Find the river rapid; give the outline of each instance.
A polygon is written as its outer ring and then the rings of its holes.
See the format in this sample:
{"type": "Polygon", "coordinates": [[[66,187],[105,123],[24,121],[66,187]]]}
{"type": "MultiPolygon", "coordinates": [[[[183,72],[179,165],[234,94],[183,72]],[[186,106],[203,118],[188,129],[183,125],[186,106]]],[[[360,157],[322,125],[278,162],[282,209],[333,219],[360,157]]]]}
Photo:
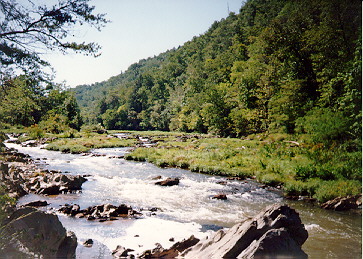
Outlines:
{"type": "Polygon", "coordinates": [[[89,206],[99,205],[109,203],[116,205],[125,204],[144,213],[140,219],[120,219],[115,221],[99,222],[73,218],[57,213],[60,220],[66,229],[75,232],[79,242],[77,249],[77,258],[112,258],[109,250],[115,249],[117,245],[133,249],[138,253],[155,247],[155,243],[159,243],[165,248],[170,247],[173,243],[194,235],[198,238],[202,238],[221,228],[228,228],[235,224],[255,215],[267,206],[274,203],[287,203],[298,211],[309,233],[309,237],[302,249],[312,258],[362,258],[362,224],[361,215],[347,212],[340,212],[328,211],[304,202],[284,200],[279,193],[266,190],[253,181],[239,181],[229,180],[225,178],[194,173],[186,170],[169,168],[163,169],[146,162],[137,162],[129,161],[114,157],[123,155],[130,150],[126,148],[94,149],[91,154],[85,155],[66,154],[54,151],[48,151],[39,147],[23,147],[17,144],[7,143],[8,148],[14,148],[23,153],[28,154],[44,169],[66,171],[70,174],[81,175],[87,175],[88,181],[82,185],[82,192],[52,196],[27,195],[19,200],[18,205],[37,200],[46,200],[50,204],[44,209],[56,211],[62,204],[78,204],[83,209],[89,206]],[[155,185],[155,176],[170,177],[180,177],[180,182],[179,186],[164,187],[155,185]],[[81,243],[90,238],[97,241],[92,249],[84,247],[81,243]],[[211,198],[220,193],[226,194],[228,199],[224,201],[211,198]],[[149,208],[158,208],[157,212],[150,212],[149,208]]]}

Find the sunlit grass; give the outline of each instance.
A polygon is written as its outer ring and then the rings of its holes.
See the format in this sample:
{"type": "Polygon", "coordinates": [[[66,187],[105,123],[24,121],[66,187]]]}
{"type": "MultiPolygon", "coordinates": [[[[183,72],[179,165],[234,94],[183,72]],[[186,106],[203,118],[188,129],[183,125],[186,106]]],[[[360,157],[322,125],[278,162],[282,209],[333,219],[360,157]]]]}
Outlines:
{"type": "Polygon", "coordinates": [[[272,186],[281,186],[287,195],[304,195],[312,197],[322,202],[328,199],[340,196],[357,194],[361,192],[361,177],[358,173],[361,169],[361,152],[347,152],[343,150],[328,150],[306,143],[290,142],[294,136],[280,134],[262,137],[256,136],[245,140],[233,138],[192,137],[181,140],[177,134],[175,138],[166,138],[155,147],[149,148],[137,148],[125,158],[140,161],[148,161],[162,167],[180,167],[196,172],[215,175],[236,176],[243,178],[252,177],[264,184],[272,186]]]}
{"type": "Polygon", "coordinates": [[[91,149],[98,148],[123,147],[135,146],[135,139],[121,139],[104,135],[92,134],[92,135],[75,138],[60,138],[52,142],[46,146],[46,149],[51,150],[64,152],[69,153],[82,153],[87,152],[91,149]]]}

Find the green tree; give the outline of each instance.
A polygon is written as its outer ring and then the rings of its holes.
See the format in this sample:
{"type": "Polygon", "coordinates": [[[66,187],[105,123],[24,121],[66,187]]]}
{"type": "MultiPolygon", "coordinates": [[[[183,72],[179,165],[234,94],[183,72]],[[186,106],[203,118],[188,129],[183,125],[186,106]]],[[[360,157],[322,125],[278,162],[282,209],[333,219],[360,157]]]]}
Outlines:
{"type": "Polygon", "coordinates": [[[41,49],[59,50],[64,53],[69,50],[90,54],[97,55],[100,47],[95,43],[79,43],[69,41],[72,27],[78,24],[82,25],[87,24],[99,29],[107,22],[103,14],[93,14],[94,7],[88,4],[89,0],[59,0],[53,5],[44,3],[38,5],[31,1],[2,0],[0,3],[0,61],[2,65],[0,69],[2,80],[7,75],[11,75],[15,69],[21,69],[27,74],[38,79],[45,79],[45,74],[41,69],[49,64],[41,58],[39,54],[41,49]]]}

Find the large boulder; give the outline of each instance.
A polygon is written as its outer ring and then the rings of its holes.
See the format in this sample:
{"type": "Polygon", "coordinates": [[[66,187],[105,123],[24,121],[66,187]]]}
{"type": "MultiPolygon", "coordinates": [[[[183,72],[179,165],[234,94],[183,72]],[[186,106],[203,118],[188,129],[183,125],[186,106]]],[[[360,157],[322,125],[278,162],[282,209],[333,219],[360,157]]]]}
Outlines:
{"type": "Polygon", "coordinates": [[[8,241],[3,251],[6,255],[7,250],[11,255],[15,251],[19,251],[29,257],[44,258],[74,258],[77,245],[77,239],[73,232],[67,232],[56,215],[43,212],[34,208],[26,207],[15,211],[5,223],[3,235],[7,237],[8,241]]]}
{"type": "Polygon", "coordinates": [[[308,233],[302,223],[298,213],[293,209],[285,205],[280,205],[276,204],[267,208],[255,217],[238,224],[227,230],[220,230],[211,237],[200,242],[185,251],[180,255],[186,258],[281,258],[307,258],[307,255],[302,251],[301,247],[308,237],[308,233]]]}

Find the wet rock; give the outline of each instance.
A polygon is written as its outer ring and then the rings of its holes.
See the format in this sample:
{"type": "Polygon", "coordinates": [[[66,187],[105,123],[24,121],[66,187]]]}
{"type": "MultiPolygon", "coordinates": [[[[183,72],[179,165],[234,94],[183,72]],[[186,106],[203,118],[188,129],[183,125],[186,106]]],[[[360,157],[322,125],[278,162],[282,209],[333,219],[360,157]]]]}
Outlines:
{"type": "Polygon", "coordinates": [[[224,194],[216,194],[218,195],[214,195],[212,198],[212,199],[227,200],[227,196],[224,194]]]}
{"type": "Polygon", "coordinates": [[[286,205],[280,205],[276,204],[266,208],[255,217],[238,224],[227,230],[220,230],[214,234],[211,238],[205,239],[199,242],[182,253],[183,258],[274,258],[307,258],[301,247],[308,237],[308,233],[302,223],[298,213],[286,205]]]}
{"type": "Polygon", "coordinates": [[[76,204],[72,205],[66,204],[57,210],[60,212],[72,217],[81,218],[85,218],[88,220],[94,220],[98,219],[100,223],[109,220],[117,220],[117,217],[124,217],[137,218],[141,213],[134,210],[131,207],[124,204],[117,206],[110,204],[91,206],[85,209],[81,210],[79,205],[76,204]]]}
{"type": "Polygon", "coordinates": [[[56,215],[43,212],[34,208],[26,207],[15,211],[7,220],[4,225],[3,232],[10,239],[6,243],[5,251],[19,251],[30,257],[29,258],[74,258],[77,244],[77,239],[74,233],[66,231],[56,215]]]}
{"type": "MultiPolygon", "coordinates": [[[[82,185],[87,179],[81,176],[65,175],[61,173],[57,173],[46,170],[38,170],[35,165],[22,162],[20,164],[16,163],[12,163],[10,167],[8,163],[0,163],[0,179],[6,186],[6,190],[8,193],[12,193],[16,199],[29,193],[33,193],[47,195],[56,195],[62,193],[72,192],[81,190],[82,185]]],[[[18,156],[22,159],[23,155],[18,156]]]]}
{"type": "Polygon", "coordinates": [[[355,195],[357,196],[339,197],[334,199],[326,202],[321,205],[322,208],[331,210],[340,211],[344,211],[361,208],[362,204],[362,195],[355,195]]]}
{"type": "Polygon", "coordinates": [[[143,252],[140,258],[176,258],[180,253],[193,246],[197,244],[200,240],[192,235],[191,237],[187,239],[180,242],[175,243],[173,246],[168,249],[164,249],[161,245],[157,243],[155,248],[151,250],[147,250],[143,252]]]}
{"type": "Polygon", "coordinates": [[[129,253],[135,251],[131,249],[126,249],[126,248],[119,245],[118,245],[115,250],[112,251],[112,256],[115,258],[134,258],[134,256],[133,255],[129,255],[129,253]]]}
{"type": "Polygon", "coordinates": [[[171,186],[178,185],[180,180],[178,179],[180,178],[168,178],[162,181],[156,182],[155,185],[166,186],[171,186]]]}
{"type": "Polygon", "coordinates": [[[49,205],[46,201],[34,201],[23,205],[25,207],[41,207],[49,205]]]}
{"type": "Polygon", "coordinates": [[[48,174],[37,180],[41,183],[36,186],[30,184],[29,188],[33,190],[35,193],[39,194],[52,195],[56,195],[61,193],[65,193],[77,191],[82,189],[82,184],[88,180],[82,176],[78,175],[76,176],[72,175],[54,174],[48,174]]]}
{"type": "Polygon", "coordinates": [[[94,243],[92,239],[88,239],[82,244],[86,247],[92,247],[93,243],[94,243]]]}

